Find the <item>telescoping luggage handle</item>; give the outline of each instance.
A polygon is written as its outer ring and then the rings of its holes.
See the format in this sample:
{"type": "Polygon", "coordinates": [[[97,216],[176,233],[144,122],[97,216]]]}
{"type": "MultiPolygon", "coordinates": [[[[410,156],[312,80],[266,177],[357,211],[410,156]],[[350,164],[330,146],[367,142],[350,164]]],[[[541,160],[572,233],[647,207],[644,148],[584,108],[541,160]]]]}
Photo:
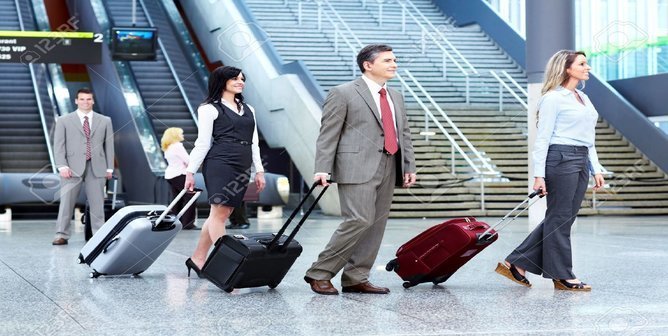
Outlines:
{"type": "Polygon", "coordinates": [[[539,200],[537,199],[529,203],[525,208],[520,211],[508,221],[506,221],[516,210],[528,202],[536,196],[539,195],[539,198],[543,198],[542,189],[538,189],[530,194],[523,201],[510,211],[498,222],[489,228],[479,236],[478,240],[482,242],[490,239],[506,226],[513,221],[533,204],[539,200]],[[496,230],[494,229],[499,228],[494,234],[490,234],[492,230],[496,230]],[[507,224],[502,227],[498,227],[505,222],[507,224]]]}
{"type": "MultiPolygon", "coordinates": [[[[174,199],[162,213],[155,222],[156,226],[162,222],[167,215],[180,200],[188,191],[187,189],[183,189],[174,199]]],[[[203,189],[193,188],[194,195],[189,201],[176,216],[177,221],[197,199],[201,193],[203,189]]]]}
{"type": "MultiPolygon", "coordinates": [[[[297,214],[304,204],[305,202],[314,191],[316,187],[321,185],[319,181],[316,181],[302,199],[299,204],[292,213],[286,222],[275,236],[267,246],[268,250],[272,250],[279,247],[279,241],[282,236],[291,222],[297,214]]],[[[323,187],[319,194],[316,198],[313,204],[309,207],[307,211],[285,241],[280,247],[287,247],[294,238],[296,234],[299,230],[328,188],[329,185],[323,187]]],[[[328,183],[332,183],[334,182],[328,179],[328,183]]]]}

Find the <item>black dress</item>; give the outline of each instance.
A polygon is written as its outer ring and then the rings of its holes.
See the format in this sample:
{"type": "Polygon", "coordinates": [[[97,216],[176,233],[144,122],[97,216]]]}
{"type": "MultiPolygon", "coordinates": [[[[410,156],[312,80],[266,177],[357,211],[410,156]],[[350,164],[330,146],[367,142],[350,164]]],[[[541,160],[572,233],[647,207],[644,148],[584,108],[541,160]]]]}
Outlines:
{"type": "Polygon", "coordinates": [[[249,107],[243,103],[244,114],[240,115],[220,102],[215,102],[211,104],[218,110],[218,117],[214,120],[212,136],[212,144],[203,162],[202,171],[209,198],[209,204],[215,204],[236,207],[240,207],[250,179],[250,170],[252,163],[252,154],[251,147],[255,124],[253,115],[249,107]]]}

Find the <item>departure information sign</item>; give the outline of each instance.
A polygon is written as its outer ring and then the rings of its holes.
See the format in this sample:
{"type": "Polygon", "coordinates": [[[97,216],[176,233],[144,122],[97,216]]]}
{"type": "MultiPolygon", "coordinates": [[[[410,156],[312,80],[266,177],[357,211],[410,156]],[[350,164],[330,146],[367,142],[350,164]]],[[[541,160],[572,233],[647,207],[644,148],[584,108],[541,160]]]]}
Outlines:
{"type": "Polygon", "coordinates": [[[99,64],[101,60],[101,55],[103,43],[103,35],[99,33],[85,32],[16,31],[0,31],[0,63],[21,63],[25,64],[36,63],[81,64],[99,64]]]}

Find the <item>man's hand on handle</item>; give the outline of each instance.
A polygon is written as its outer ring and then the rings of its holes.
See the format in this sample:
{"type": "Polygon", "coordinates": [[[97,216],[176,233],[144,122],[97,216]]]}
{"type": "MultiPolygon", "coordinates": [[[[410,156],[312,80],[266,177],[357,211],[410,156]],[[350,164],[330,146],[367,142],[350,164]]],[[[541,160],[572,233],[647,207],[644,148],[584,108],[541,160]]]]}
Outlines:
{"type": "Polygon", "coordinates": [[[322,186],[327,186],[331,184],[328,181],[329,174],[325,174],[317,173],[316,175],[315,173],[314,180],[315,182],[319,181],[322,186]]]}

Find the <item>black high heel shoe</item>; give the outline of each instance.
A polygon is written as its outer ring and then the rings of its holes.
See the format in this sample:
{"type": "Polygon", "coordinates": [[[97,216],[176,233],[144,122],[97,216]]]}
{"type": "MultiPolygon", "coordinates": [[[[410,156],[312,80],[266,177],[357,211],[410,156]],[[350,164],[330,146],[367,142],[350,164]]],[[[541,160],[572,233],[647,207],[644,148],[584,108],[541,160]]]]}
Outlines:
{"type": "Polygon", "coordinates": [[[203,273],[202,275],[201,271],[197,265],[193,262],[191,258],[188,258],[185,263],[186,266],[188,270],[188,277],[190,277],[191,270],[192,270],[196,273],[199,278],[204,278],[203,273]]]}

